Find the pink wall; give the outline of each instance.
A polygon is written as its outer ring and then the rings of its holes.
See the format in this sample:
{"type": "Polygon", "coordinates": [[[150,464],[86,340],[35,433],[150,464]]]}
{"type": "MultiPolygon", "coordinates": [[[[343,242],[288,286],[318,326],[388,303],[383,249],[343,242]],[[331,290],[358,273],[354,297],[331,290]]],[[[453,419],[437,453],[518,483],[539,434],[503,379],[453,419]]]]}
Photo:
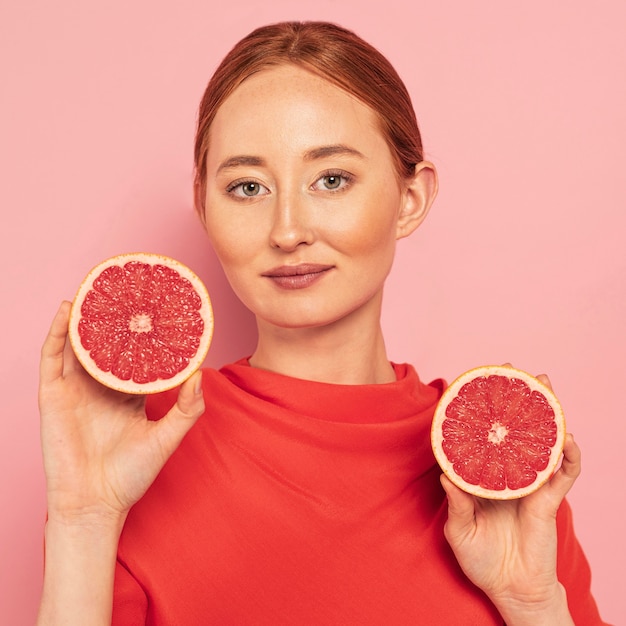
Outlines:
{"type": "Polygon", "coordinates": [[[549,3],[531,0],[507,9],[498,1],[421,3],[391,0],[368,10],[362,0],[299,2],[276,0],[262,8],[251,0],[232,0],[225,4],[206,0],[107,2],[33,0],[3,3],[0,18],[1,105],[0,128],[3,226],[0,231],[4,270],[1,274],[3,435],[0,439],[0,622],[17,626],[34,620],[40,587],[44,488],[39,449],[36,385],[39,346],[59,299],[70,298],[87,269],[110,254],[142,249],[170,254],[193,266],[206,280],[216,303],[217,327],[209,364],[215,365],[250,351],[254,336],[251,320],[228,290],[190,207],[191,150],[196,106],[210,72],[234,41],[261,23],[292,18],[331,19],[354,29],[390,56],[411,89],[429,156],[440,168],[441,194],[427,222],[409,241],[402,241],[388,291],[384,320],[392,359],[415,362],[423,377],[452,376],[473,365],[509,360],[526,370],[549,372],[584,454],[584,473],[571,495],[579,533],[594,571],[593,587],[606,620],[622,624],[626,615],[624,585],[626,494],[616,475],[621,466],[626,430],[623,408],[626,300],[624,148],[626,137],[626,58],[623,29],[626,22],[626,4],[620,1],[549,3]]]}

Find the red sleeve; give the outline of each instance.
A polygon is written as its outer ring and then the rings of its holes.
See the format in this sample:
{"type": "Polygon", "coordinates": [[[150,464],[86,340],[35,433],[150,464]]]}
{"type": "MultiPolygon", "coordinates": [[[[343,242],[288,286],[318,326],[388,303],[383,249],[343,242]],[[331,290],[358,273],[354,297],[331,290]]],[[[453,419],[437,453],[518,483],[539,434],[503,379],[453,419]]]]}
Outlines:
{"type": "Polygon", "coordinates": [[[114,590],[113,611],[111,626],[139,626],[146,624],[147,606],[147,599],[143,590],[137,581],[118,559],[116,564],[114,590]]]}
{"type": "Polygon", "coordinates": [[[591,574],[588,562],[574,533],[572,512],[568,503],[564,500],[557,515],[558,540],[557,569],[558,578],[566,589],[569,608],[576,626],[608,626],[600,617],[597,606],[591,592],[591,574]]]}

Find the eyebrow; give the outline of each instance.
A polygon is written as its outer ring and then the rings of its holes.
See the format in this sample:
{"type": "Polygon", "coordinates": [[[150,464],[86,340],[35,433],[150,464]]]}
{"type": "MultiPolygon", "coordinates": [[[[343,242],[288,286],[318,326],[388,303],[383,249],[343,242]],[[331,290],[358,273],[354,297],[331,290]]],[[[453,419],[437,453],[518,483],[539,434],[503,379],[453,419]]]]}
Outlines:
{"type": "Polygon", "coordinates": [[[332,145],[326,145],[311,149],[304,154],[304,161],[310,161],[320,159],[332,156],[344,155],[355,156],[365,160],[365,156],[357,150],[343,144],[334,144],[332,145]]]}
{"type": "Polygon", "coordinates": [[[245,155],[240,155],[238,156],[234,156],[227,159],[220,164],[218,168],[218,172],[224,169],[233,168],[240,166],[257,166],[261,167],[265,165],[265,160],[257,156],[245,155]]]}
{"type": "MultiPolygon", "coordinates": [[[[314,148],[304,153],[304,161],[312,161],[334,156],[342,155],[355,156],[365,160],[365,156],[357,150],[343,144],[334,144],[332,145],[327,145],[314,148]]],[[[250,166],[263,167],[267,164],[263,158],[251,155],[239,155],[228,158],[220,164],[217,171],[234,168],[241,166],[250,166]]]]}

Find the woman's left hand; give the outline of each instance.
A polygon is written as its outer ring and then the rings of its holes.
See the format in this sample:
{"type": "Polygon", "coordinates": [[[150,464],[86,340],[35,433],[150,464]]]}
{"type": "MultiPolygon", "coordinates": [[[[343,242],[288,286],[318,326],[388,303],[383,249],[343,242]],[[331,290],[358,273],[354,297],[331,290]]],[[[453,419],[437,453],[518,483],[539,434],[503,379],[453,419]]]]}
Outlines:
{"type": "MultiPolygon", "coordinates": [[[[561,503],[580,473],[581,461],[580,450],[570,433],[565,438],[562,464],[550,480],[534,493],[517,500],[500,501],[477,498],[460,490],[443,474],[441,481],[448,497],[448,518],[445,528],[445,535],[461,567],[469,579],[487,594],[509,626],[520,624],[574,624],[569,615],[564,589],[558,581],[556,568],[557,546],[556,513],[561,503]]],[[[544,374],[539,379],[550,387],[550,382],[544,374]]]]}

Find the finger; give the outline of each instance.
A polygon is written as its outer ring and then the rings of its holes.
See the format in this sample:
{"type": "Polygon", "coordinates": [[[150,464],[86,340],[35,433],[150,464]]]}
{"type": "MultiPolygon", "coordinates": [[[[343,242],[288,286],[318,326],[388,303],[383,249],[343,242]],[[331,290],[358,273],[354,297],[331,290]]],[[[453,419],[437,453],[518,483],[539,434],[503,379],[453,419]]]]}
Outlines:
{"type": "Polygon", "coordinates": [[[551,382],[549,378],[546,374],[540,374],[535,376],[536,379],[553,391],[553,388],[551,382]]]}
{"type": "Polygon", "coordinates": [[[203,413],[205,409],[202,387],[202,372],[198,371],[181,385],[176,403],[165,416],[156,423],[160,446],[166,458],[170,456],[178,446],[188,431],[203,413]]]}
{"type": "Polygon", "coordinates": [[[450,481],[446,475],[442,473],[440,480],[448,499],[448,518],[445,529],[445,533],[448,541],[453,541],[472,532],[475,527],[475,502],[473,497],[460,489],[450,481]]]}
{"type": "Polygon", "coordinates": [[[83,367],[76,356],[76,355],[69,340],[66,340],[65,347],[63,356],[64,362],[63,364],[64,368],[64,375],[74,372],[81,371],[85,371],[83,367]]]}
{"type": "Polygon", "coordinates": [[[71,303],[64,301],[61,304],[53,320],[46,338],[43,344],[41,352],[40,371],[40,379],[42,383],[53,381],[63,376],[64,353],[68,329],[69,314],[71,303]]]}
{"type": "Polygon", "coordinates": [[[556,496],[561,501],[573,486],[581,471],[581,451],[579,447],[575,442],[572,433],[567,433],[565,439],[563,453],[563,459],[560,467],[555,473],[550,482],[550,489],[556,496]]]}
{"type": "MultiPolygon", "coordinates": [[[[534,377],[550,389],[553,390],[552,384],[547,375],[542,373],[542,374],[537,375],[534,377]]],[[[502,367],[509,367],[513,368],[514,367],[510,362],[506,362],[502,364],[502,367]]]]}

